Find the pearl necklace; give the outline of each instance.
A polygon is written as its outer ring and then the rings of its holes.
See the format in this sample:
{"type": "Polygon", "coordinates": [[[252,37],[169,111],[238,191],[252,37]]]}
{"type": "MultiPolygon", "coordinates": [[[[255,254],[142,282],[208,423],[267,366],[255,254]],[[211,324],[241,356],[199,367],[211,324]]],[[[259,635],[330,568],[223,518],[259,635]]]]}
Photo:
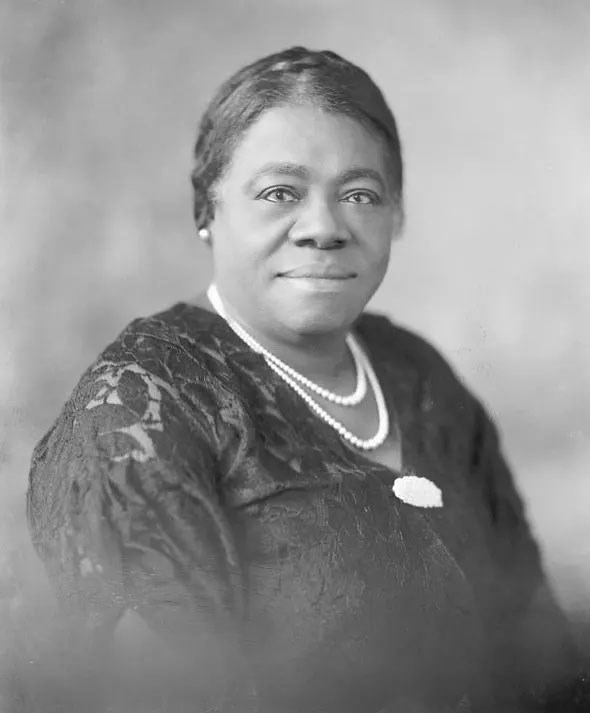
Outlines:
{"type": "Polygon", "coordinates": [[[248,346],[264,356],[267,363],[295,392],[299,394],[313,411],[344,438],[358,448],[364,450],[372,450],[382,445],[389,433],[389,416],[383,394],[377,377],[368,359],[356,341],[352,334],[347,335],[346,341],[351,350],[357,371],[357,388],[354,394],[348,397],[342,397],[321,387],[294,370],[260,344],[238,323],[227,314],[215,284],[211,284],[206,292],[211,303],[218,313],[248,346]],[[379,424],[376,434],[368,439],[361,439],[350,431],[340,422],[329,414],[301,387],[300,383],[311,384],[311,389],[328,399],[342,405],[353,405],[352,399],[357,399],[361,380],[365,383],[364,391],[366,394],[366,378],[367,376],[373,390],[378,410],[379,424]]]}
{"type": "Polygon", "coordinates": [[[367,381],[366,372],[361,363],[363,355],[355,339],[349,334],[345,339],[354,361],[357,384],[355,390],[352,394],[344,396],[334,393],[310,380],[285,363],[273,354],[264,348],[236,322],[227,316],[219,295],[216,285],[212,284],[206,293],[218,313],[226,320],[238,335],[256,351],[264,354],[266,360],[273,363],[292,378],[323,398],[333,403],[344,406],[355,406],[363,400],[367,391],[367,381]]]}
{"type": "Polygon", "coordinates": [[[367,379],[365,369],[361,366],[362,354],[358,345],[351,335],[347,335],[346,342],[354,361],[357,383],[355,392],[347,396],[342,396],[322,387],[304,376],[291,367],[286,364],[272,353],[266,350],[265,357],[274,363],[291,377],[309,389],[323,398],[333,403],[344,406],[354,406],[361,402],[364,398],[367,392],[367,379]]]}

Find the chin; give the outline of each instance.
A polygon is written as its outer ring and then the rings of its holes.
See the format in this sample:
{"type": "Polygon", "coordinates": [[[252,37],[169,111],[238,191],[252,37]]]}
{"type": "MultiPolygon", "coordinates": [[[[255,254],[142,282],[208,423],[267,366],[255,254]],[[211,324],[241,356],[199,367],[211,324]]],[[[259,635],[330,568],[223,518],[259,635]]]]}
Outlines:
{"type": "Polygon", "coordinates": [[[326,305],[322,309],[301,306],[284,311],[281,322],[293,332],[303,335],[320,335],[349,329],[361,313],[364,306],[357,309],[351,309],[351,305],[337,305],[333,307],[326,305]]]}
{"type": "Polygon", "coordinates": [[[355,279],[340,281],[290,280],[279,280],[277,291],[273,291],[272,297],[269,301],[275,320],[284,325],[289,331],[304,335],[319,335],[347,330],[351,327],[362,312],[374,291],[366,280],[355,279]]]}

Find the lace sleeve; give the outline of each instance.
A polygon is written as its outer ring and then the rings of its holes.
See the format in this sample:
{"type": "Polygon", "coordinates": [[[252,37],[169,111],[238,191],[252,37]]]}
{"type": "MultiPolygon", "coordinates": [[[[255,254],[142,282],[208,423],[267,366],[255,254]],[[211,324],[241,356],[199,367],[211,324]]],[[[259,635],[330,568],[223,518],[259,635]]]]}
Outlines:
{"type": "MultiPolygon", "coordinates": [[[[179,655],[191,677],[181,684],[190,687],[192,696],[202,697],[211,710],[229,711],[238,699],[242,710],[249,709],[243,700],[253,686],[241,650],[246,598],[234,535],[217,490],[211,409],[203,408],[202,413],[188,407],[173,385],[135,362],[102,361],[89,374],[54,427],[34,450],[27,501],[28,514],[33,541],[54,585],[67,628],[80,641],[91,642],[92,656],[104,648],[119,618],[128,608],[137,612],[164,643],[179,655]]],[[[212,400],[204,393],[204,404],[212,400]]]]}

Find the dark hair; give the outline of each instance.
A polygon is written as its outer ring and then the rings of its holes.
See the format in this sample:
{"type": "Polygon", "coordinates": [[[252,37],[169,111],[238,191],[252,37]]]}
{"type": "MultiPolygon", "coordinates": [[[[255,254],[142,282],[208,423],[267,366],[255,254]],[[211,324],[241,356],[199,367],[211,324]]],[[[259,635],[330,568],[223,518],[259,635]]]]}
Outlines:
{"type": "Polygon", "coordinates": [[[380,90],[365,71],[331,51],[314,51],[301,47],[294,47],[262,58],[238,71],[222,85],[208,106],[201,120],[194,152],[195,164],[191,176],[194,193],[194,216],[198,229],[206,226],[212,218],[214,201],[213,188],[229,164],[234,148],[244,132],[264,110],[281,105],[310,102],[324,110],[350,116],[384,139],[390,155],[390,169],[398,200],[401,205],[403,182],[403,168],[400,145],[395,119],[380,90]]]}

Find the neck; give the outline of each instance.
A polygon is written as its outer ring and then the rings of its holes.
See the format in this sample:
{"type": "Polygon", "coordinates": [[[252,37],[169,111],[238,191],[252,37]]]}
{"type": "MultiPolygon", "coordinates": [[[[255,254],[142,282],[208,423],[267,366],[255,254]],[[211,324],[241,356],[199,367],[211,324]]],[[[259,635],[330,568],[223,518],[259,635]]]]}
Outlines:
{"type": "MultiPolygon", "coordinates": [[[[352,390],[356,379],[354,363],[346,343],[347,331],[343,330],[318,334],[281,334],[250,323],[223,301],[223,306],[229,316],[239,323],[259,344],[294,369],[324,387],[338,391],[352,390]]],[[[217,314],[218,312],[205,292],[195,302],[201,307],[217,314]]]]}

